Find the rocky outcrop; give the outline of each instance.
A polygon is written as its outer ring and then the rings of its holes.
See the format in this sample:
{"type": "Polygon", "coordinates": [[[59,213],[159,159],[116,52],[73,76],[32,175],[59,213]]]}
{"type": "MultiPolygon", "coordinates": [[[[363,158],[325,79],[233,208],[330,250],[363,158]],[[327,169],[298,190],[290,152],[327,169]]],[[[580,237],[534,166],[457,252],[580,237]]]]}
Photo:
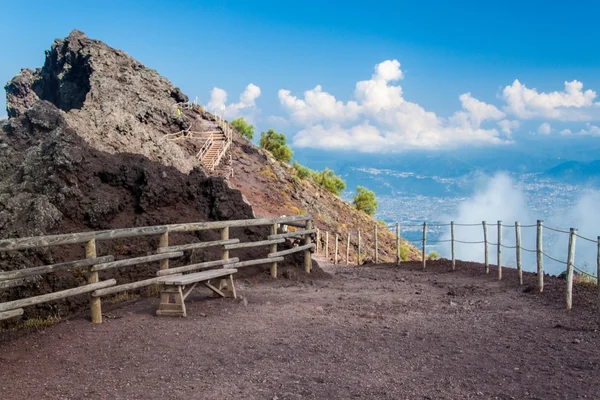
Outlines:
{"type": "Polygon", "coordinates": [[[187,96],[165,78],[132,58],[122,51],[114,49],[100,41],[90,39],[80,31],[74,31],[66,38],[56,40],[47,52],[44,66],[34,71],[25,69],[6,85],[8,116],[12,118],[23,115],[38,99],[48,101],[64,112],[64,118],[80,137],[93,147],[112,154],[126,152],[143,155],[150,159],[175,168],[183,172],[189,172],[199,164],[194,156],[198,150],[187,142],[182,145],[167,140],[165,135],[183,130],[193,124],[197,131],[212,125],[210,116],[196,109],[183,109],[181,116],[177,111],[177,104],[188,101],[187,96]]]}

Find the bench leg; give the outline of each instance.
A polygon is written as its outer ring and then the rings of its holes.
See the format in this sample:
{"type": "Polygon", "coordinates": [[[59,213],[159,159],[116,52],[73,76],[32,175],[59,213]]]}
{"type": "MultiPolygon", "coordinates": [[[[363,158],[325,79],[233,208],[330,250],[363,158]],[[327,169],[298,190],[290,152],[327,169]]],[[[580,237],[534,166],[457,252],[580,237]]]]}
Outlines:
{"type": "Polygon", "coordinates": [[[184,298],[182,288],[181,286],[173,287],[166,287],[164,285],[161,289],[161,298],[159,308],[156,312],[156,316],[169,316],[186,317],[186,310],[184,302],[184,298]]]}
{"type": "MultiPolygon", "coordinates": [[[[217,289],[223,293],[227,291],[227,280],[224,278],[220,279],[219,278],[219,282],[216,286],[217,289]]],[[[213,290],[213,297],[225,297],[220,295],[220,294],[213,290]]]]}
{"type": "Polygon", "coordinates": [[[233,280],[233,275],[230,275],[226,278],[220,279],[219,283],[216,287],[208,282],[204,283],[207,287],[213,291],[213,297],[233,297],[235,300],[237,297],[236,292],[233,280]]]}

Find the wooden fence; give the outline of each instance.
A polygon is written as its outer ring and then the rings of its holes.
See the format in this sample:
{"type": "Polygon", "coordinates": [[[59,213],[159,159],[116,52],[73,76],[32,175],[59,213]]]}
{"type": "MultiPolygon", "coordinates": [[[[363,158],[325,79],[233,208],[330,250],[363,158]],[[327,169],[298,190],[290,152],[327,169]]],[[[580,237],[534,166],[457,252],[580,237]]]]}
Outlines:
{"type": "MultiPolygon", "coordinates": [[[[425,271],[428,258],[427,251],[427,243],[450,243],[452,270],[456,269],[455,244],[483,244],[484,262],[484,273],[489,275],[490,269],[489,246],[495,246],[498,271],[498,279],[502,280],[503,261],[502,263],[503,249],[514,249],[516,258],[516,267],[519,284],[523,285],[523,274],[522,255],[523,251],[536,254],[537,290],[543,293],[544,285],[544,257],[566,266],[566,307],[568,311],[573,307],[572,299],[574,276],[575,271],[588,276],[595,281],[598,287],[598,306],[600,310],[600,235],[595,239],[588,238],[578,234],[578,230],[574,228],[567,230],[544,226],[543,220],[538,220],[536,224],[522,225],[518,221],[511,225],[505,225],[500,221],[493,225],[486,222],[470,224],[463,224],[452,222],[445,224],[430,224],[426,222],[416,225],[402,224],[406,227],[417,227],[422,228],[421,250],[422,266],[425,271]],[[576,238],[593,243],[597,246],[596,276],[579,268],[575,264],[576,238]],[[560,260],[543,251],[543,237],[544,229],[569,235],[566,261],[560,260]],[[468,227],[482,226],[482,241],[465,241],[456,239],[456,227],[468,227]],[[530,249],[523,247],[521,241],[521,228],[536,228],[536,249],[530,249]],[[449,227],[449,239],[443,240],[427,240],[428,227],[449,227]],[[509,246],[503,243],[503,228],[515,229],[515,246],[509,246]],[[488,226],[494,226],[497,230],[497,243],[490,243],[488,236],[488,226]]],[[[338,242],[344,236],[335,232],[334,254],[329,254],[329,231],[322,232],[317,229],[317,253],[333,259],[334,264],[339,264],[338,242]],[[325,236],[323,245],[320,243],[325,236]]],[[[396,252],[396,260],[399,266],[402,261],[401,256],[401,249],[400,222],[387,226],[391,231],[395,226],[396,252]]],[[[378,229],[378,224],[375,224],[373,232],[373,258],[376,264],[379,260],[378,229]]],[[[363,245],[361,241],[361,234],[360,229],[357,233],[357,241],[355,245],[357,249],[356,264],[361,264],[363,245]]],[[[346,265],[351,263],[349,252],[352,233],[346,232],[346,265]]]]}
{"type": "Polygon", "coordinates": [[[0,271],[0,289],[23,285],[27,277],[76,268],[87,268],[87,284],[82,286],[37,296],[0,303],[0,320],[11,318],[22,315],[25,307],[83,294],[90,293],[91,320],[95,323],[102,323],[101,298],[108,295],[149,286],[160,283],[169,267],[169,260],[182,257],[186,251],[212,247],[221,248],[221,259],[171,269],[168,273],[182,273],[205,268],[224,266],[231,268],[240,268],[254,265],[269,264],[271,276],[277,277],[277,264],[284,261],[284,256],[303,251],[305,272],[310,273],[312,264],[311,251],[315,246],[312,242],[311,236],[315,231],[311,215],[229,221],[199,222],[66,234],[0,240],[0,252],[43,248],[64,245],[85,244],[85,259],[10,271],[0,271]],[[156,254],[120,260],[115,260],[113,255],[97,255],[96,243],[100,241],[125,238],[134,238],[159,235],[159,247],[156,254]],[[100,281],[99,272],[104,270],[127,267],[159,261],[160,265],[157,277],[118,285],[115,279],[100,281]],[[220,230],[221,236],[220,240],[169,246],[169,233],[195,232],[204,230],[220,230]],[[270,226],[270,235],[264,240],[240,243],[239,239],[230,237],[229,228],[248,227],[254,226],[270,226]],[[265,258],[241,261],[237,258],[229,258],[229,250],[267,246],[271,249],[265,258]],[[303,238],[303,244],[289,249],[278,251],[277,245],[284,242],[288,238],[303,238]],[[287,225],[302,229],[294,232],[278,234],[278,227],[287,225]]]}

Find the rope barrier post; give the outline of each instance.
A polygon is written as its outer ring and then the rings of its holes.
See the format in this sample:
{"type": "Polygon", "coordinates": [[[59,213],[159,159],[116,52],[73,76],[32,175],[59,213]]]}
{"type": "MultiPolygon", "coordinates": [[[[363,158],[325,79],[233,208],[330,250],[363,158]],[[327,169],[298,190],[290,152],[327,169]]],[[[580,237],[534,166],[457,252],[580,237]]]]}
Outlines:
{"type": "Polygon", "coordinates": [[[484,252],[485,274],[489,274],[490,271],[489,266],[489,251],[488,244],[487,227],[487,223],[488,222],[484,221],[482,223],[483,227],[484,243],[484,252]]]}
{"type": "Polygon", "coordinates": [[[455,271],[456,267],[455,250],[455,232],[454,227],[455,229],[454,221],[451,221],[450,225],[451,231],[451,246],[452,266],[452,271],[455,271]]]}
{"type": "Polygon", "coordinates": [[[502,280],[502,221],[497,221],[498,227],[498,235],[497,254],[498,276],[498,280],[502,280]]]}
{"type": "Polygon", "coordinates": [[[598,300],[598,306],[600,309],[600,236],[598,236],[597,239],[597,280],[598,300]]]}
{"type": "Polygon", "coordinates": [[[378,262],[378,229],[377,222],[374,227],[374,245],[375,251],[374,249],[375,254],[374,257],[376,265],[378,262]]]}
{"type": "Polygon", "coordinates": [[[521,257],[521,233],[520,224],[517,220],[515,223],[516,249],[516,256],[517,270],[519,282],[520,285],[524,284],[523,283],[523,275],[521,257]]]}
{"type": "Polygon", "coordinates": [[[361,265],[360,261],[361,253],[361,237],[360,230],[358,230],[357,235],[358,244],[357,261],[357,265],[361,265]]]}
{"type": "Polygon", "coordinates": [[[338,250],[339,236],[337,232],[335,235],[334,256],[334,264],[337,265],[338,263],[338,250]]]}
{"type": "Polygon", "coordinates": [[[596,258],[596,284],[598,287],[598,308],[600,308],[600,236],[598,236],[598,255],[596,258]]]}
{"type": "Polygon", "coordinates": [[[573,278],[573,271],[574,267],[575,251],[576,235],[577,229],[571,228],[570,231],[568,252],[567,265],[567,274],[566,301],[566,309],[571,311],[572,307],[572,300],[573,278]]]}
{"type": "Polygon", "coordinates": [[[401,261],[400,256],[401,252],[400,251],[400,240],[399,223],[396,223],[396,253],[397,263],[399,266],[401,261]]]}
{"type": "Polygon", "coordinates": [[[537,288],[540,293],[543,292],[544,280],[543,257],[543,220],[537,220],[537,242],[536,246],[537,258],[537,288]]]}
{"type": "Polygon", "coordinates": [[[348,232],[347,237],[346,255],[346,265],[349,265],[349,261],[350,247],[350,232],[348,232]]]}
{"type": "Polygon", "coordinates": [[[325,252],[325,257],[328,258],[329,258],[329,233],[330,232],[326,231],[325,252]]]}
{"type": "Polygon", "coordinates": [[[424,221],[423,226],[422,252],[422,256],[423,270],[427,269],[426,268],[426,248],[427,228],[427,223],[425,222],[424,221]]]}

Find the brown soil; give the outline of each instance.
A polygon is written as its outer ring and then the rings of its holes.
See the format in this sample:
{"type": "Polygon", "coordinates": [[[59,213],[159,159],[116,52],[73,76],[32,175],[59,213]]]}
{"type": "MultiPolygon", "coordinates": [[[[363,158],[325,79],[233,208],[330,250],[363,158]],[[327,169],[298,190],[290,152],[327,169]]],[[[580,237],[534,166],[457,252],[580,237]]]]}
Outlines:
{"type": "Polygon", "coordinates": [[[514,271],[505,269],[504,280],[498,283],[495,273],[484,275],[480,264],[459,263],[457,272],[450,272],[448,260],[430,263],[425,273],[417,263],[363,267],[338,267],[322,264],[332,275],[317,279],[303,275],[257,284],[257,278],[238,279],[239,300],[206,298],[201,290],[189,298],[187,319],[154,318],[157,298],[119,305],[107,310],[106,323],[94,326],[81,316],[47,329],[24,334],[5,334],[0,344],[2,395],[13,400],[37,398],[54,399],[294,399],[305,398],[350,399],[594,399],[600,390],[600,337],[598,315],[594,308],[594,289],[583,286],[575,287],[575,309],[569,312],[564,311],[564,281],[548,277],[544,294],[530,290],[536,276],[526,274],[524,287],[517,286],[514,271]]]}

